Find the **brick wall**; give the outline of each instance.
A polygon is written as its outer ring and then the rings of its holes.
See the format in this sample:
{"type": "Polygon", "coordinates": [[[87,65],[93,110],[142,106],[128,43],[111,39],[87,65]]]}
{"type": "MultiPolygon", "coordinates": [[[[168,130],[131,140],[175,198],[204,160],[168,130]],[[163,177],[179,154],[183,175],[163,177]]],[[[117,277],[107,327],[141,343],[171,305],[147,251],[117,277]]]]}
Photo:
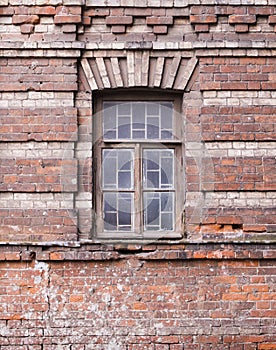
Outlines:
{"type": "Polygon", "coordinates": [[[153,0],[34,0],[0,0],[0,350],[99,350],[276,349],[275,277],[276,189],[276,69],[275,48],[276,12],[274,0],[225,1],[153,0]],[[183,239],[145,242],[100,242],[93,234],[94,213],[92,199],[96,190],[93,186],[93,118],[98,117],[94,108],[98,91],[153,89],[161,93],[174,92],[182,96],[184,171],[183,187],[185,191],[183,239]]]}
{"type": "MultiPolygon", "coordinates": [[[[254,245],[251,252],[246,248],[236,247],[232,250],[225,246],[222,251],[213,245],[206,260],[206,247],[193,246],[187,256],[183,257],[183,247],[179,247],[178,256],[160,246],[158,257],[148,250],[138,254],[135,258],[124,258],[121,253],[115,253],[109,250],[102,254],[87,251],[87,246],[80,252],[69,251],[31,252],[41,261],[9,261],[0,263],[0,271],[2,278],[1,297],[1,349],[41,349],[41,343],[44,349],[153,349],[180,350],[189,349],[275,349],[275,266],[271,262],[270,257],[273,252],[273,247],[259,247],[254,245]]],[[[20,259],[16,252],[6,254],[2,251],[0,256],[15,260],[20,259]]],[[[30,256],[26,252],[22,252],[25,259],[30,256]]]]}

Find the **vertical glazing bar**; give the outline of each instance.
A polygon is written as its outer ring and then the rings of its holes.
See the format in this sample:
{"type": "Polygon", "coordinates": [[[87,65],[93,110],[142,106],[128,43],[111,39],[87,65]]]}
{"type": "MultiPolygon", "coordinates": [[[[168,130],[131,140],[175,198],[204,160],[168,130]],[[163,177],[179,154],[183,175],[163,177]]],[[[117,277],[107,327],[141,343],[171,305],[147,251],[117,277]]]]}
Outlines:
{"type": "Polygon", "coordinates": [[[119,123],[118,108],[118,104],[117,102],[115,108],[116,112],[116,116],[115,114],[116,122],[115,127],[116,135],[116,139],[118,139],[118,133],[119,123]]]}
{"type": "Polygon", "coordinates": [[[130,138],[133,139],[133,102],[129,102],[130,106],[130,138]]]}
{"type": "Polygon", "coordinates": [[[135,190],[134,197],[134,223],[135,230],[138,234],[142,232],[142,215],[141,184],[141,178],[142,174],[141,167],[141,153],[140,144],[135,144],[134,166],[134,186],[135,190]]]}

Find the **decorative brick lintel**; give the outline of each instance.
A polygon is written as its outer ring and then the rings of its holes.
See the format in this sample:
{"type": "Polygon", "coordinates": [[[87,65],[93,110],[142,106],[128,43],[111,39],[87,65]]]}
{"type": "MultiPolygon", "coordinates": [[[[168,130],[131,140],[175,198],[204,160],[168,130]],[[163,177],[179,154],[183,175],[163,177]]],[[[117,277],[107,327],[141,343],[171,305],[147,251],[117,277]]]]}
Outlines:
{"type": "Polygon", "coordinates": [[[42,261],[94,261],[113,260],[130,259],[134,258],[140,260],[188,260],[199,259],[222,260],[267,259],[276,259],[276,244],[274,243],[221,243],[191,243],[168,245],[151,243],[147,245],[131,244],[116,244],[112,245],[108,244],[104,245],[75,242],[60,244],[56,243],[51,246],[50,244],[44,245],[40,244],[20,245],[4,244],[0,246],[0,261],[29,261],[33,260],[42,261]]]}

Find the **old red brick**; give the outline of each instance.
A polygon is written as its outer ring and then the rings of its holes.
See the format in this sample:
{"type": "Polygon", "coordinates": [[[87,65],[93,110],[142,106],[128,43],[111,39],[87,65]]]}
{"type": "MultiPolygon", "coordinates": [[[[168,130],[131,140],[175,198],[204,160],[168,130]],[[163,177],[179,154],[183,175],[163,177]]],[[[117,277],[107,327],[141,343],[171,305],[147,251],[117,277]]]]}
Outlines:
{"type": "Polygon", "coordinates": [[[246,24],[237,24],[239,25],[235,25],[235,31],[239,33],[244,33],[249,31],[249,26],[246,24]]]}
{"type": "Polygon", "coordinates": [[[131,16],[110,16],[106,18],[106,24],[109,25],[129,25],[133,23],[133,17],[131,16]]]}
{"type": "Polygon", "coordinates": [[[153,33],[158,34],[167,34],[168,30],[168,27],[164,25],[155,25],[153,28],[153,33]]]}
{"type": "Polygon", "coordinates": [[[55,7],[53,6],[47,6],[39,7],[41,6],[36,6],[31,9],[33,9],[33,13],[36,15],[52,16],[55,15],[56,11],[55,7]]]}
{"type": "Polygon", "coordinates": [[[73,15],[67,14],[69,15],[56,15],[54,18],[54,23],[57,24],[75,23],[80,23],[81,21],[81,16],[79,15],[73,15]]]}
{"type": "Polygon", "coordinates": [[[256,22],[256,16],[254,15],[233,15],[229,16],[229,23],[232,24],[252,24],[256,22]]]}
{"type": "Polygon", "coordinates": [[[34,25],[32,24],[24,24],[20,26],[21,33],[24,34],[29,34],[33,32],[34,30],[34,25]]]}
{"type": "Polygon", "coordinates": [[[40,19],[39,16],[35,15],[14,15],[12,18],[13,24],[35,24],[39,23],[40,19]]]}
{"type": "Polygon", "coordinates": [[[273,15],[269,16],[269,23],[274,24],[276,23],[276,15],[273,15]]]}
{"type": "Polygon", "coordinates": [[[202,14],[204,15],[190,15],[190,20],[192,24],[213,24],[217,22],[217,16],[215,15],[208,15],[202,14]]]}
{"type": "Polygon", "coordinates": [[[209,28],[210,29],[208,24],[196,24],[195,27],[195,31],[198,32],[209,32],[209,28]]]}
{"type": "Polygon", "coordinates": [[[146,23],[149,25],[172,25],[173,23],[173,17],[169,16],[151,16],[146,18],[146,23]]]}
{"type": "Polygon", "coordinates": [[[126,29],[126,26],[124,25],[112,25],[111,29],[112,33],[117,34],[121,33],[125,33],[126,29]]]}

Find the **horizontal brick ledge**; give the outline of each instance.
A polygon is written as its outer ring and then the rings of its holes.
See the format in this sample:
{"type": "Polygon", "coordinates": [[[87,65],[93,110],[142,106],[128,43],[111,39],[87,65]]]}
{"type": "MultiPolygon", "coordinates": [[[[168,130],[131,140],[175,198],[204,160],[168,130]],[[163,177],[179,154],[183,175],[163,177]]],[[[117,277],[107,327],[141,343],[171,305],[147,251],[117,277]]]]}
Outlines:
{"type": "Polygon", "coordinates": [[[111,245],[106,246],[98,244],[81,244],[78,242],[54,241],[52,242],[45,242],[42,244],[38,242],[28,243],[13,242],[12,244],[0,242],[0,256],[2,260],[11,261],[29,261],[33,260],[42,261],[94,261],[127,259],[148,260],[189,260],[200,259],[223,260],[262,259],[270,259],[276,257],[276,247],[275,242],[269,243],[256,242],[254,243],[245,242],[239,243],[188,243],[177,245],[159,244],[141,245],[139,250],[133,250],[133,244],[130,245],[124,244],[124,253],[120,253],[120,251],[116,251],[115,246],[111,245]]]}

